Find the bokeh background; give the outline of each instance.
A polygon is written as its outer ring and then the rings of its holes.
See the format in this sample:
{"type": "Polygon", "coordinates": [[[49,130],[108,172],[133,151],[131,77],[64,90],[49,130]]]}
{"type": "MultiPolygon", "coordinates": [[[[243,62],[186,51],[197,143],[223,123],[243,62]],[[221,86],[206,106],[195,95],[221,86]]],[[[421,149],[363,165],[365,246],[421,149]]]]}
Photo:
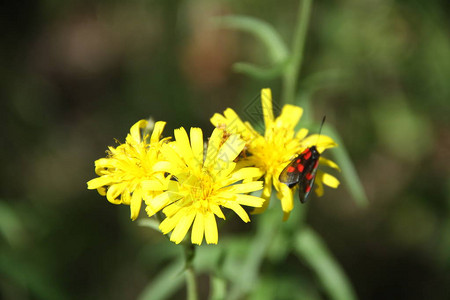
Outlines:
{"type": "MultiPolygon", "coordinates": [[[[0,63],[1,105],[0,294],[0,299],[136,299],[169,261],[167,251],[179,251],[160,234],[129,221],[129,207],[111,205],[105,198],[86,188],[86,182],[95,177],[93,161],[105,155],[106,147],[124,139],[132,124],[143,117],[167,121],[166,135],[179,126],[198,126],[211,133],[210,116],[230,106],[241,113],[263,87],[271,87],[276,101],[280,94],[280,80],[258,80],[233,72],[232,63],[246,61],[265,66],[267,54],[259,42],[249,35],[230,30],[217,29],[210,21],[214,16],[232,14],[249,15],[267,21],[277,29],[287,43],[291,41],[299,1],[236,1],[176,0],[6,1],[1,4],[1,50],[0,63]]],[[[447,1],[359,0],[314,1],[300,82],[300,87],[320,79],[311,101],[316,121],[325,113],[328,122],[336,127],[361,179],[369,200],[368,207],[358,207],[345,186],[309,201],[308,222],[322,237],[347,274],[360,299],[447,299],[450,294],[450,13],[447,1]]],[[[220,238],[238,233],[240,228],[223,226],[220,238]]],[[[207,295],[208,279],[200,274],[201,294],[207,295]]],[[[281,266],[280,273],[295,276],[296,269],[281,266]]],[[[173,299],[185,297],[182,287],[172,295],[173,299]]],[[[242,225],[250,233],[252,224],[242,225]]]]}

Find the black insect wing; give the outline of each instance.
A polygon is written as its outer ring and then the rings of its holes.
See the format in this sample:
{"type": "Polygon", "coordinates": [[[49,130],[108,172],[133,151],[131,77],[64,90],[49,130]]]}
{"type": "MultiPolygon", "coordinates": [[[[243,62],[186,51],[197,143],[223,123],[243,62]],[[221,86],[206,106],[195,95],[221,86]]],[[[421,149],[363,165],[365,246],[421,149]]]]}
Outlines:
{"type": "Polygon", "coordinates": [[[304,169],[299,179],[299,198],[301,203],[305,203],[313,187],[319,161],[320,155],[315,146],[313,146],[308,149],[309,151],[308,155],[305,155],[305,160],[303,163],[304,169]]]}
{"type": "Polygon", "coordinates": [[[300,178],[302,173],[298,170],[298,166],[302,159],[303,154],[300,154],[295,157],[284,169],[280,174],[279,179],[279,181],[285,184],[290,188],[294,187],[296,185],[300,182],[300,178]]]}
{"type": "MultiPolygon", "coordinates": [[[[280,174],[279,181],[286,184],[290,188],[291,188],[298,184],[299,188],[299,198],[301,203],[305,203],[313,187],[318,166],[319,162],[320,154],[315,146],[311,146],[305,150],[290,162],[280,174]]],[[[321,123],[317,140],[318,143],[320,137],[323,125],[325,121],[325,116],[324,116],[321,123]]]]}

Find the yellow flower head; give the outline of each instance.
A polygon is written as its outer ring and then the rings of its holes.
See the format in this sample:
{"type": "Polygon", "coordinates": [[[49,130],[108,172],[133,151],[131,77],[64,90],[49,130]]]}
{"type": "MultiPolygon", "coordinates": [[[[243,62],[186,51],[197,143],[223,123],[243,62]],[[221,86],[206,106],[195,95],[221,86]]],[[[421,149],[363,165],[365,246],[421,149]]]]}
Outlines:
{"type": "Polygon", "coordinates": [[[260,171],[256,168],[242,168],[236,172],[234,160],[244,148],[245,142],[236,135],[229,135],[224,142],[224,132],[216,128],[211,135],[205,154],[202,130],[198,128],[190,128],[190,140],[184,128],[174,130],[175,141],[163,146],[162,152],[171,166],[167,171],[173,176],[167,191],[156,197],[146,200],[149,217],[161,210],[167,216],[160,224],[161,231],[166,234],[172,231],[170,240],[178,244],[183,240],[192,225],[191,241],[195,244],[201,244],[204,236],[208,244],[218,244],[218,231],[215,216],[226,219],[220,207],[231,209],[245,222],[250,222],[249,217],[241,205],[256,207],[262,207],[263,199],[245,194],[262,189],[262,181],[251,181],[260,171]],[[246,183],[241,183],[242,179],[246,183]]]}
{"type": "MultiPolygon", "coordinates": [[[[308,130],[303,128],[295,133],[295,128],[301,117],[304,109],[293,105],[284,105],[280,115],[275,119],[273,114],[271,89],[262,89],[261,94],[262,109],[265,126],[265,134],[261,135],[247,122],[243,122],[235,112],[229,108],[225,110],[223,115],[215,114],[210,121],[217,127],[226,129],[227,133],[238,134],[246,141],[247,156],[243,158],[241,162],[243,166],[256,166],[260,171],[260,176],[264,176],[264,188],[261,196],[266,200],[261,208],[255,209],[254,213],[263,212],[268,206],[273,185],[281,202],[285,221],[289,216],[290,212],[293,208],[293,194],[286,184],[280,182],[278,178],[282,171],[294,157],[308,147],[315,145],[321,154],[325,149],[337,146],[329,136],[313,134],[307,137],[308,130]]],[[[315,181],[317,185],[316,192],[320,197],[323,193],[323,184],[335,188],[339,185],[339,181],[331,175],[318,170],[315,181]]],[[[334,168],[339,168],[335,163],[320,156],[320,164],[324,164],[334,168]]]]}
{"type": "Polygon", "coordinates": [[[150,198],[162,193],[162,191],[167,189],[169,178],[165,176],[164,169],[167,168],[168,163],[161,160],[160,150],[165,141],[160,139],[161,134],[165,126],[165,122],[157,122],[154,126],[152,134],[148,142],[148,136],[142,137],[141,131],[149,126],[148,120],[141,120],[132,126],[124,144],[120,144],[117,148],[109,147],[108,153],[108,157],[99,159],[95,163],[95,173],[100,176],[88,182],[88,189],[97,189],[101,195],[106,195],[108,201],[114,204],[121,204],[130,205],[131,215],[131,219],[135,220],[138,216],[143,198],[150,198]]]}

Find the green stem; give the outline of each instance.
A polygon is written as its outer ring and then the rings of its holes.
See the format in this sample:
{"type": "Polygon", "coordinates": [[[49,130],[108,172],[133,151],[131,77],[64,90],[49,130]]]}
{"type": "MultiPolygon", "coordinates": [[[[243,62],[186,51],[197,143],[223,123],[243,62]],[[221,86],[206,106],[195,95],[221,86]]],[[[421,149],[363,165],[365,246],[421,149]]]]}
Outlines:
{"type": "Polygon", "coordinates": [[[187,295],[187,300],[197,300],[198,298],[197,286],[196,277],[193,266],[192,267],[192,262],[195,256],[195,246],[187,242],[183,244],[184,253],[185,257],[185,273],[186,277],[187,295]]]}
{"type": "Polygon", "coordinates": [[[267,211],[262,215],[260,220],[258,220],[258,231],[253,239],[251,246],[248,252],[248,256],[237,275],[237,280],[230,292],[228,299],[231,300],[241,299],[245,295],[251,292],[258,280],[261,265],[273,240],[279,231],[281,223],[281,217],[277,211],[271,210],[273,211],[267,211]]]}
{"type": "Polygon", "coordinates": [[[287,68],[283,77],[283,100],[286,105],[288,103],[293,104],[295,100],[296,86],[303,58],[304,48],[308,26],[311,10],[312,0],[302,0],[300,5],[298,14],[299,16],[295,30],[291,52],[291,57],[290,62],[287,68]]]}
{"type": "Polygon", "coordinates": [[[195,273],[192,267],[188,267],[186,270],[186,274],[187,294],[187,299],[190,300],[196,300],[198,299],[196,282],[196,278],[195,273]]]}

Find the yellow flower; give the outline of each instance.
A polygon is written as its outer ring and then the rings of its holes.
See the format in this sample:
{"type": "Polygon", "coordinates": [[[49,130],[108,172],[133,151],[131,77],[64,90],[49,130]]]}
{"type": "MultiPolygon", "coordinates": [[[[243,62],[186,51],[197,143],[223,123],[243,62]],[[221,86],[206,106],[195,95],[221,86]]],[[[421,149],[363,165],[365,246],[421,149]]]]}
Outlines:
{"type": "MultiPolygon", "coordinates": [[[[293,192],[287,185],[279,181],[279,175],[294,157],[308,147],[315,145],[321,154],[325,149],[337,146],[329,136],[313,134],[307,137],[308,130],[303,128],[295,133],[295,128],[301,117],[304,109],[293,105],[284,105],[280,115],[275,120],[273,114],[271,89],[262,89],[261,94],[262,109],[265,126],[265,134],[261,135],[247,122],[243,122],[235,112],[229,108],[225,110],[223,115],[215,114],[210,120],[216,127],[223,128],[229,133],[240,135],[246,142],[247,155],[239,162],[243,166],[254,166],[259,168],[260,176],[264,176],[264,188],[261,197],[266,200],[261,208],[255,209],[253,213],[261,213],[266,209],[269,203],[273,185],[281,202],[285,221],[289,216],[290,212],[293,208],[293,192]]],[[[317,185],[316,192],[320,197],[323,193],[323,184],[335,188],[339,185],[339,181],[331,175],[318,170],[315,181],[317,185]]],[[[320,156],[320,164],[339,169],[335,163],[320,156]]]]}
{"type": "Polygon", "coordinates": [[[159,140],[166,122],[157,122],[154,126],[150,140],[148,135],[142,137],[141,131],[154,125],[145,120],[140,120],[132,126],[124,144],[120,144],[117,148],[109,147],[108,156],[95,161],[95,172],[100,177],[90,180],[87,184],[89,189],[97,189],[102,196],[106,195],[108,201],[114,204],[121,204],[130,205],[131,219],[134,220],[138,217],[142,201],[144,197],[149,198],[154,197],[166,190],[169,179],[165,174],[168,163],[160,159],[160,149],[167,139],[159,140]]]}
{"type": "Polygon", "coordinates": [[[178,244],[183,240],[192,225],[191,242],[200,245],[205,237],[207,244],[218,244],[218,230],[215,216],[226,219],[220,207],[231,209],[245,222],[250,222],[248,215],[241,205],[256,207],[261,207],[264,199],[245,194],[262,189],[262,181],[251,181],[260,171],[256,168],[242,168],[236,172],[234,160],[243,149],[245,142],[236,135],[231,135],[224,141],[223,130],[215,129],[212,134],[205,155],[204,150],[203,134],[200,128],[190,128],[190,140],[184,128],[174,130],[175,141],[163,146],[162,152],[170,163],[170,167],[167,171],[174,176],[170,183],[167,191],[154,198],[146,199],[147,211],[150,217],[160,210],[167,216],[160,224],[161,231],[166,234],[172,231],[170,240],[178,244]],[[240,183],[243,179],[246,183],[240,183]]]}

